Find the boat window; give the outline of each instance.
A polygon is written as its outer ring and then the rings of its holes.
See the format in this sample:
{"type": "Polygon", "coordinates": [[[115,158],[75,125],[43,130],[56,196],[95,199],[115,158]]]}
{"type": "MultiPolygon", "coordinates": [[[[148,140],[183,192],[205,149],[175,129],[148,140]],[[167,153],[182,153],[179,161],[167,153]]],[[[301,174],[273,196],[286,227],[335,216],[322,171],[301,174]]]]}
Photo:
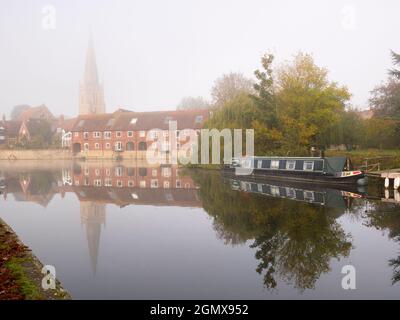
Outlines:
{"type": "Polygon", "coordinates": [[[263,161],[259,160],[257,162],[257,168],[260,169],[262,168],[262,162],[263,161]]]}
{"type": "Polygon", "coordinates": [[[314,167],[314,162],[312,161],[304,161],[303,168],[303,170],[308,171],[312,171],[314,167]]]}
{"type": "Polygon", "coordinates": [[[314,192],[312,191],[304,191],[304,200],[311,201],[315,200],[314,199],[314,192]]]}
{"type": "Polygon", "coordinates": [[[295,160],[288,160],[286,163],[286,169],[289,170],[295,170],[295,166],[296,162],[295,160]]]}
{"type": "Polygon", "coordinates": [[[271,160],[271,169],[278,169],[279,167],[279,160],[271,160]]]}
{"type": "Polygon", "coordinates": [[[286,188],[286,194],[288,198],[294,198],[296,197],[295,192],[296,191],[292,188],[286,188]]]}

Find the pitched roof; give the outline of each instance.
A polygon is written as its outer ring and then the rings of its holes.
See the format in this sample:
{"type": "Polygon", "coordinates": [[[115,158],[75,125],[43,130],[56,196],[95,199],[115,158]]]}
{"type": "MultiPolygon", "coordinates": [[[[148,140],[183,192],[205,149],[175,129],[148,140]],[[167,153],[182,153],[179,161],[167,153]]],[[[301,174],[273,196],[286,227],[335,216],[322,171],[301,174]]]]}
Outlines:
{"type": "Polygon", "coordinates": [[[205,120],[209,118],[209,111],[204,109],[183,110],[146,112],[135,112],[123,110],[119,110],[110,114],[86,115],[82,115],[78,117],[71,131],[123,131],[130,130],[135,131],[157,129],[167,130],[169,127],[169,121],[177,121],[177,130],[188,129],[201,129],[205,120]]]}
{"type": "Polygon", "coordinates": [[[3,124],[5,129],[7,137],[16,137],[19,135],[19,131],[22,124],[22,121],[16,120],[8,120],[10,121],[6,121],[2,122],[2,126],[3,124]]]}
{"type": "Polygon", "coordinates": [[[53,120],[54,116],[53,115],[45,105],[41,105],[36,107],[31,107],[24,111],[19,115],[18,120],[22,121],[30,119],[44,119],[53,120]]]}

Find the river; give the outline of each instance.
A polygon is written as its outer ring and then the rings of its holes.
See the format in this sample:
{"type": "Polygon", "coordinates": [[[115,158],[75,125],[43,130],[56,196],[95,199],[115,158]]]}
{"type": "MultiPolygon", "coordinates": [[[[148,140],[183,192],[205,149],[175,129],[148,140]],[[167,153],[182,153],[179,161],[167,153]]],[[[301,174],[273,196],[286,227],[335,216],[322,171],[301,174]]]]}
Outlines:
{"type": "MultiPolygon", "coordinates": [[[[43,264],[55,266],[57,277],[75,299],[371,299],[398,299],[400,291],[400,205],[386,199],[382,189],[371,185],[366,189],[339,189],[267,181],[259,182],[224,178],[219,172],[187,170],[173,166],[154,166],[142,163],[81,162],[61,162],[53,163],[16,161],[2,163],[0,167],[0,217],[7,222],[43,264]],[[342,285],[343,269],[347,264],[355,268],[354,289],[345,290],[342,285]]],[[[390,198],[395,197],[391,189],[390,198]]]]}

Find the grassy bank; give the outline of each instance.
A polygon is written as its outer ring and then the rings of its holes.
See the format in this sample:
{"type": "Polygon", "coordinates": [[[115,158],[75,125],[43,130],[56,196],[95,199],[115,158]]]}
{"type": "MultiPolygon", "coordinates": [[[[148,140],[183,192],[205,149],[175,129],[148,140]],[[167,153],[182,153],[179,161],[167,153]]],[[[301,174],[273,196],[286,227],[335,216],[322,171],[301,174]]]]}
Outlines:
{"type": "Polygon", "coordinates": [[[58,280],[55,290],[43,290],[41,286],[41,282],[44,275],[41,272],[43,266],[31,252],[27,247],[23,245],[15,234],[7,224],[0,219],[0,300],[50,300],[69,299],[70,297],[68,293],[62,289],[58,280]]]}

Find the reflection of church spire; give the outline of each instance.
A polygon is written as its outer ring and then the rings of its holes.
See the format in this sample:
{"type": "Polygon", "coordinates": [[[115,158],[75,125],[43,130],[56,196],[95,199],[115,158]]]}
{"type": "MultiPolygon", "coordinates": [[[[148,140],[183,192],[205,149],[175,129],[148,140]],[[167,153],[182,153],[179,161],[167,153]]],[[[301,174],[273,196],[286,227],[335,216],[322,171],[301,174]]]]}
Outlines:
{"type": "Polygon", "coordinates": [[[86,226],[86,233],[88,244],[89,254],[93,273],[96,273],[98,256],[100,239],[101,233],[101,225],[106,223],[105,222],[106,204],[97,204],[92,202],[88,202],[82,201],[80,203],[81,223],[86,226]]]}

